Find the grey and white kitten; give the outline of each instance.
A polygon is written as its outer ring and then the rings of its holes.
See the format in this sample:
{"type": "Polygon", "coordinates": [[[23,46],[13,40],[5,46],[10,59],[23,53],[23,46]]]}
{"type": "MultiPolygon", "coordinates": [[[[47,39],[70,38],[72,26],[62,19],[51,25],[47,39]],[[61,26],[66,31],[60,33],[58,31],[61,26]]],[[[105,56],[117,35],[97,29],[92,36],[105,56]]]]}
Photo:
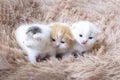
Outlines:
{"type": "Polygon", "coordinates": [[[25,53],[26,54],[28,55],[28,59],[31,63],[35,63],[36,61],[36,57],[39,56],[42,58],[43,58],[47,55],[51,56],[49,57],[51,58],[55,58],[56,50],[51,46],[50,37],[50,29],[47,25],[39,24],[24,24],[20,26],[16,29],[15,33],[15,37],[17,42],[21,48],[22,48],[25,53]]]}

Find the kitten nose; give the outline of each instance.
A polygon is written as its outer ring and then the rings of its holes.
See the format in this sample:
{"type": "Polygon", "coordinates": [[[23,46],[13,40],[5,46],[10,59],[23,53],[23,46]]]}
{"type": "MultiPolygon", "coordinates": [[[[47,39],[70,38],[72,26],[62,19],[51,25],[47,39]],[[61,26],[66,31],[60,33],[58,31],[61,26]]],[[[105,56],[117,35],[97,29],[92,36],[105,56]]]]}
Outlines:
{"type": "Polygon", "coordinates": [[[59,45],[56,45],[56,48],[59,48],[59,45]]]}
{"type": "Polygon", "coordinates": [[[88,43],[87,42],[87,40],[85,40],[81,43],[84,44],[88,43]]]}

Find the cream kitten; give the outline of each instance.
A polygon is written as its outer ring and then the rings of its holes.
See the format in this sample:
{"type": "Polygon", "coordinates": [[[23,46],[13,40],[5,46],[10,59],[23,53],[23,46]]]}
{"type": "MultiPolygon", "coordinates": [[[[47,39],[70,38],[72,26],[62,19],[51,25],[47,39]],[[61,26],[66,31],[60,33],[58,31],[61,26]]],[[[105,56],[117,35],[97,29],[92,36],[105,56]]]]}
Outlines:
{"type": "Polygon", "coordinates": [[[74,41],[72,33],[70,32],[69,25],[68,25],[64,23],[52,23],[54,24],[50,24],[51,28],[51,34],[50,32],[52,43],[53,45],[56,50],[57,54],[61,54],[63,57],[61,58],[65,59],[71,54],[72,50],[72,48],[74,41]]]}
{"type": "Polygon", "coordinates": [[[98,33],[100,32],[96,27],[95,25],[88,21],[80,21],[78,22],[77,22],[73,24],[72,25],[71,30],[75,40],[76,40],[76,44],[74,45],[75,51],[76,49],[79,53],[92,49],[96,41],[98,33]]]}
{"type": "Polygon", "coordinates": [[[50,38],[50,29],[47,25],[37,24],[23,24],[25,25],[21,25],[20,28],[19,26],[15,32],[15,36],[16,40],[21,48],[24,50],[25,54],[29,55],[28,56],[28,60],[32,63],[36,62],[36,58],[39,54],[41,58],[43,58],[47,55],[48,55],[52,58],[55,58],[56,51],[55,50],[51,45],[50,38]]]}

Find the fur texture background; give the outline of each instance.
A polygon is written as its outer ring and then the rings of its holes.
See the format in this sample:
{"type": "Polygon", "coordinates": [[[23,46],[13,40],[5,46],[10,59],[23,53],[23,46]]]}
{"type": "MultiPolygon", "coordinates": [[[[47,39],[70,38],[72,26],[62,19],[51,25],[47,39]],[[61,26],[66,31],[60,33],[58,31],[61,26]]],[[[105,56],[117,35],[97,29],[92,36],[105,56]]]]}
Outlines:
{"type": "Polygon", "coordinates": [[[120,80],[120,1],[118,0],[0,0],[0,80],[120,80]],[[56,61],[54,62],[50,61],[46,61],[40,62],[34,65],[30,64],[26,61],[26,57],[23,55],[23,51],[19,48],[14,38],[14,32],[17,26],[23,23],[35,22],[46,23],[55,22],[55,21],[72,23],[79,20],[88,20],[92,22],[97,25],[97,27],[101,30],[101,34],[98,38],[98,43],[95,48],[91,52],[87,52],[84,56],[80,56],[77,58],[70,57],[68,60],[64,61],[56,61]]]}

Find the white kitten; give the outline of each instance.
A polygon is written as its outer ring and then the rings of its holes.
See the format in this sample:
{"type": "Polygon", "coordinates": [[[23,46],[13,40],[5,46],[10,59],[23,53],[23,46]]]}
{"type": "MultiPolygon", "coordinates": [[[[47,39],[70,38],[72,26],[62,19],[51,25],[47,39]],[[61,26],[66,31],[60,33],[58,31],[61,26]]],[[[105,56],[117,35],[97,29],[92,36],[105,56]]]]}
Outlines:
{"type": "Polygon", "coordinates": [[[80,21],[75,23],[74,23],[71,28],[71,30],[75,40],[76,40],[76,43],[74,47],[76,51],[77,50],[79,53],[92,49],[95,43],[97,38],[97,33],[98,35],[99,31],[96,27],[95,25],[88,21],[80,21]]]}
{"type": "Polygon", "coordinates": [[[50,38],[50,28],[48,26],[40,24],[23,24],[25,25],[21,25],[20,28],[19,26],[15,32],[15,37],[20,47],[24,50],[25,54],[29,55],[28,56],[28,60],[32,63],[36,62],[36,58],[39,54],[41,58],[43,58],[47,55],[48,55],[52,58],[55,58],[56,51],[55,50],[51,45],[50,38]]]}

